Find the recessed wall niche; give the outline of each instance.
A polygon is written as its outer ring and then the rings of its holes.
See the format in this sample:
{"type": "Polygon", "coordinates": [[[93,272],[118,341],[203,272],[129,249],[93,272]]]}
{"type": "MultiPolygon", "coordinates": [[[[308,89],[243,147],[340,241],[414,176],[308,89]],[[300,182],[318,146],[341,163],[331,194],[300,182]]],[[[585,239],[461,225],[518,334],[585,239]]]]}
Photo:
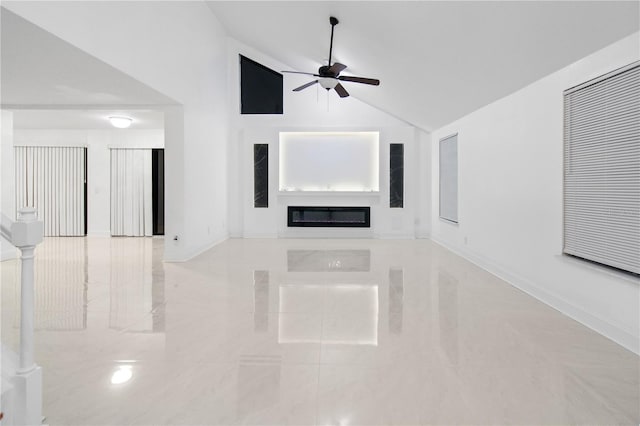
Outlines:
{"type": "Polygon", "coordinates": [[[375,192],[379,191],[379,132],[281,132],[279,139],[279,191],[316,192],[375,192]]]}

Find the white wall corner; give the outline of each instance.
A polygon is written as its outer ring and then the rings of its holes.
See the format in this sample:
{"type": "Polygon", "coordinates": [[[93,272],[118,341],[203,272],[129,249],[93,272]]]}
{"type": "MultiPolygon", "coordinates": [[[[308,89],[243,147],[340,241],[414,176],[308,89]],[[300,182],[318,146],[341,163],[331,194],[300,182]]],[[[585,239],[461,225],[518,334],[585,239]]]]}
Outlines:
{"type": "Polygon", "coordinates": [[[217,236],[214,236],[213,241],[209,243],[188,251],[184,255],[180,255],[173,257],[167,257],[165,251],[165,261],[170,262],[174,262],[178,263],[183,262],[187,262],[197,257],[205,252],[229,239],[229,233],[225,233],[217,236]]]}
{"type": "Polygon", "coordinates": [[[408,240],[411,240],[416,238],[416,237],[415,233],[407,232],[383,232],[385,233],[381,233],[377,234],[377,238],[382,239],[408,240]]]}

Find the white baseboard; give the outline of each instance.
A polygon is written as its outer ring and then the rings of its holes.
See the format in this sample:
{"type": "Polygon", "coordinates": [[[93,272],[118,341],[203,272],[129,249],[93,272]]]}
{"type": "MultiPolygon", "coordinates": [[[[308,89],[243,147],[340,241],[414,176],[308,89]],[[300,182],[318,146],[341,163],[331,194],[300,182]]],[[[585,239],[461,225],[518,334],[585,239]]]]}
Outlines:
{"type": "Polygon", "coordinates": [[[533,297],[613,341],[636,354],[640,354],[640,338],[614,325],[609,322],[590,313],[576,306],[564,299],[541,288],[533,282],[512,272],[483,256],[469,250],[456,248],[435,237],[431,236],[431,240],[458,255],[468,260],[483,269],[500,278],[533,297]]]}
{"type": "Polygon", "coordinates": [[[307,227],[309,228],[302,227],[297,229],[287,229],[278,234],[277,238],[289,238],[330,239],[367,239],[376,238],[376,237],[369,228],[343,228],[307,227]]]}
{"type": "Polygon", "coordinates": [[[247,233],[244,233],[241,237],[241,238],[252,239],[273,239],[278,238],[278,237],[277,233],[258,233],[251,232],[247,233]]]}
{"type": "Polygon", "coordinates": [[[429,231],[417,231],[415,237],[417,239],[431,239],[431,235],[429,231]]]}
{"type": "Polygon", "coordinates": [[[92,237],[111,237],[111,235],[110,231],[93,231],[87,233],[87,236],[92,237]]]}
{"type": "Polygon", "coordinates": [[[403,240],[421,238],[429,238],[429,233],[418,235],[409,232],[391,233],[377,233],[373,234],[368,230],[363,232],[351,231],[344,229],[337,230],[333,229],[329,230],[325,228],[306,228],[303,230],[288,230],[278,233],[269,232],[263,233],[250,232],[239,234],[235,233],[228,236],[232,238],[263,239],[284,238],[362,238],[385,239],[394,239],[403,240]]]}
{"type": "Polygon", "coordinates": [[[395,239],[400,240],[415,239],[415,234],[413,233],[407,233],[403,232],[401,233],[381,233],[376,235],[376,238],[383,239],[395,239]]]}
{"type": "Polygon", "coordinates": [[[165,262],[176,262],[174,263],[186,262],[196,257],[219,244],[225,241],[229,238],[229,234],[225,234],[219,236],[209,243],[197,248],[190,251],[185,255],[178,258],[165,258],[165,262]]]}

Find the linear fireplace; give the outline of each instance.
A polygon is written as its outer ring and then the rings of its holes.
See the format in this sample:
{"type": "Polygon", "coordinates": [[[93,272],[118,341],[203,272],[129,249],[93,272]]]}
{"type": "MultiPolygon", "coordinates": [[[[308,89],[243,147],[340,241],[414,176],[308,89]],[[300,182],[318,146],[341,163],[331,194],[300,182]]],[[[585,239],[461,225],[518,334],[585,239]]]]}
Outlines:
{"type": "Polygon", "coordinates": [[[288,206],[288,227],[370,227],[370,207],[335,207],[313,206],[288,206]]]}

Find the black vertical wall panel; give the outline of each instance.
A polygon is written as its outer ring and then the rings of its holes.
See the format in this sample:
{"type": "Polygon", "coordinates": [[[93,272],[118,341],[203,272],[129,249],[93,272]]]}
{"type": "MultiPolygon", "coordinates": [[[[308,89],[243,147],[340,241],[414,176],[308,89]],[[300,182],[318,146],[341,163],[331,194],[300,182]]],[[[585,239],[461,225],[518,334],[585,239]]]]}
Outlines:
{"type": "Polygon", "coordinates": [[[153,223],[153,235],[164,235],[164,149],[152,149],[152,201],[153,223]]]}
{"type": "Polygon", "coordinates": [[[390,208],[403,208],[404,176],[404,144],[392,143],[390,147],[390,208]]]}
{"type": "Polygon", "coordinates": [[[268,144],[254,144],[254,207],[259,208],[268,208],[268,203],[268,144]]]}
{"type": "Polygon", "coordinates": [[[84,148],[84,235],[86,236],[88,232],[88,148],[84,148]]]}

